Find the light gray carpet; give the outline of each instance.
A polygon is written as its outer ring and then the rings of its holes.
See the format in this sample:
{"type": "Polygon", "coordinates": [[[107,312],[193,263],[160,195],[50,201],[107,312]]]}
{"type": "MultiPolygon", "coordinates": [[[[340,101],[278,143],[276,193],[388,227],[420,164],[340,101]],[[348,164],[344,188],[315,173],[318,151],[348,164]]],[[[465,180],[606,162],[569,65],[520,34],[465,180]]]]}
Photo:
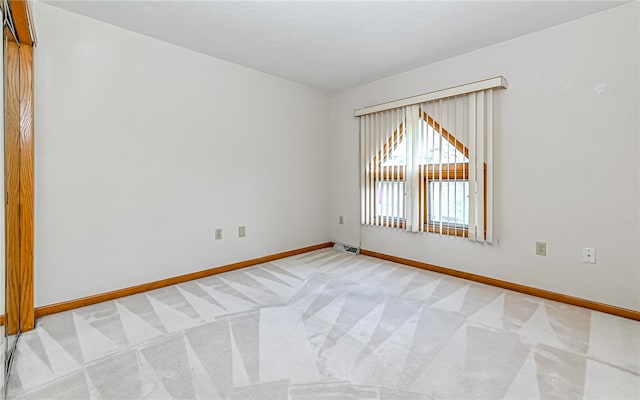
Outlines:
{"type": "Polygon", "coordinates": [[[640,398],[640,326],[637,322],[363,256],[354,256],[326,249],[38,319],[37,329],[22,335],[8,392],[15,399],[170,399],[311,399],[410,399],[435,398],[513,399],[640,398]]]}

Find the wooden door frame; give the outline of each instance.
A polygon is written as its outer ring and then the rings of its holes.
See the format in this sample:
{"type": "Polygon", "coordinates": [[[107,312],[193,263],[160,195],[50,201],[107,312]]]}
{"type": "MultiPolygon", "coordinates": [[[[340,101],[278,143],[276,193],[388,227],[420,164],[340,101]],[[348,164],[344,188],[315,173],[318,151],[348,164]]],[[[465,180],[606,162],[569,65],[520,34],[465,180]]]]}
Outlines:
{"type": "Polygon", "coordinates": [[[6,334],[29,331],[35,327],[34,308],[33,263],[34,235],[34,99],[33,49],[35,38],[29,3],[25,0],[9,0],[9,8],[17,37],[9,41],[6,51],[5,142],[5,212],[6,253],[5,262],[7,284],[6,303],[6,334]]]}

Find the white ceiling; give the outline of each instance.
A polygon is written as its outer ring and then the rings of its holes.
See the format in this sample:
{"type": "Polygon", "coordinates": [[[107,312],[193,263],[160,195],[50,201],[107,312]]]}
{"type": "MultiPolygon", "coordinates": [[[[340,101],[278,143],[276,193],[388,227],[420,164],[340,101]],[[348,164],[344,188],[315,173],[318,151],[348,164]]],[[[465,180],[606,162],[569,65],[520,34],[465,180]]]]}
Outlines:
{"type": "Polygon", "coordinates": [[[47,2],[61,8],[280,77],[328,91],[339,91],[549,27],[619,5],[625,2],[599,1],[473,1],[458,2],[430,1],[408,2],[301,2],[133,1],[51,1],[47,2]]]}

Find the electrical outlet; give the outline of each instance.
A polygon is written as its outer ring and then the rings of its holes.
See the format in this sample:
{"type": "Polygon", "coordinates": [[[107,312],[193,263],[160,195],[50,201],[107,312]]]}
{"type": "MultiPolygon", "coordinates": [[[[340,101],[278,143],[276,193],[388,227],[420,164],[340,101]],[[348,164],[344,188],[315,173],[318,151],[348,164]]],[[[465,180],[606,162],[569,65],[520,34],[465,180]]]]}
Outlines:
{"type": "Polygon", "coordinates": [[[339,224],[342,224],[340,225],[344,224],[344,220],[343,216],[339,216],[339,224]]]}
{"type": "Polygon", "coordinates": [[[536,255],[545,256],[546,256],[546,242],[536,242],[536,255]]]}
{"type": "Polygon", "coordinates": [[[583,257],[582,259],[583,263],[590,263],[595,264],[596,262],[596,249],[594,248],[583,248],[583,257]]]}
{"type": "Polygon", "coordinates": [[[221,228],[217,228],[216,230],[215,228],[215,240],[221,240],[222,238],[222,230],[221,228]]]}
{"type": "Polygon", "coordinates": [[[238,231],[238,236],[241,237],[245,237],[246,235],[246,227],[244,226],[239,226],[238,231]]]}

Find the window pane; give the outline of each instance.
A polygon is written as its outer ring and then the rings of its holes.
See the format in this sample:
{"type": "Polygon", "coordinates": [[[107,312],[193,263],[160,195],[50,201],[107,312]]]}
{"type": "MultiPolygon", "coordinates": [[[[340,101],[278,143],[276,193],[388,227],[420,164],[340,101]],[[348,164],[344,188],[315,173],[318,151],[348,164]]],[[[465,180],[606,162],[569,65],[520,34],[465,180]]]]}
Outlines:
{"type": "Polygon", "coordinates": [[[406,145],[403,139],[388,155],[385,160],[382,164],[382,166],[394,166],[405,165],[406,155],[406,145]]]}
{"type": "MultiPolygon", "coordinates": [[[[421,119],[422,127],[426,132],[426,143],[423,144],[425,151],[419,155],[417,161],[419,164],[460,163],[465,163],[469,162],[468,158],[459,150],[431,126],[425,121],[421,119]]],[[[381,166],[389,166],[404,165],[406,158],[406,145],[403,137],[401,141],[389,152],[381,166]]]]}
{"type": "Polygon", "coordinates": [[[376,185],[375,202],[375,217],[381,217],[404,218],[403,204],[404,196],[404,182],[400,181],[377,181],[376,185]]]}
{"type": "Polygon", "coordinates": [[[427,138],[426,136],[428,150],[424,156],[424,162],[428,164],[441,163],[464,163],[469,161],[460,150],[456,149],[454,145],[446,138],[443,137],[440,133],[435,131],[434,128],[423,120],[423,124],[427,130],[427,138]]]}
{"type": "Polygon", "coordinates": [[[429,215],[429,222],[434,223],[442,223],[448,225],[461,225],[468,226],[469,192],[469,181],[430,181],[428,189],[429,215]]]}

